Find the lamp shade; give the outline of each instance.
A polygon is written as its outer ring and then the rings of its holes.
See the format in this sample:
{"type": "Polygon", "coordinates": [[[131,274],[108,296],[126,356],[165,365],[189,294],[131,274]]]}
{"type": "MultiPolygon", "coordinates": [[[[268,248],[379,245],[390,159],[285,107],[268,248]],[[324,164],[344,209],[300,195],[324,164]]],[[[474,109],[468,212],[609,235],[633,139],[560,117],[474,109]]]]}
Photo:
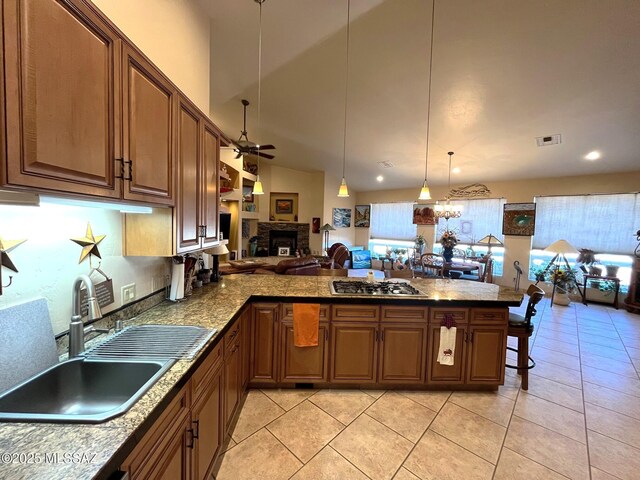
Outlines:
{"type": "Polygon", "coordinates": [[[491,234],[489,234],[476,242],[477,244],[495,246],[504,246],[504,244],[496,237],[491,234]]]}
{"type": "Polygon", "coordinates": [[[336,230],[333,226],[327,223],[321,227],[320,228],[319,230],[324,232],[325,231],[332,231],[336,230]]]}
{"type": "Polygon", "coordinates": [[[216,256],[219,255],[224,255],[229,253],[229,251],[227,248],[226,244],[222,244],[211,248],[204,251],[204,253],[216,256]]]}
{"type": "Polygon", "coordinates": [[[254,184],[252,192],[253,195],[263,195],[264,193],[262,182],[260,180],[259,175],[258,175],[254,184]]]}
{"type": "Polygon", "coordinates": [[[575,253],[576,254],[580,252],[565,240],[561,239],[553,243],[543,250],[553,253],[560,254],[571,254],[575,253]]]}
{"type": "Polygon", "coordinates": [[[421,200],[429,200],[432,198],[430,192],[430,190],[427,184],[427,181],[425,180],[418,199],[421,200]]]}
{"type": "Polygon", "coordinates": [[[339,190],[338,197],[349,197],[348,187],[347,186],[345,178],[343,176],[342,180],[339,190]]]}

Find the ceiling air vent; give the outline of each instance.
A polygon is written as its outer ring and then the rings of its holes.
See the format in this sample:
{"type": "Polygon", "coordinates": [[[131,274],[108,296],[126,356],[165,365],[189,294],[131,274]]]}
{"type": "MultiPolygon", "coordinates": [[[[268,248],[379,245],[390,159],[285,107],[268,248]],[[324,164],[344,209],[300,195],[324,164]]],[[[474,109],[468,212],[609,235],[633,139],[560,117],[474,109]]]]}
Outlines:
{"type": "Polygon", "coordinates": [[[391,162],[385,161],[380,161],[382,162],[377,162],[380,167],[385,168],[391,168],[394,166],[391,162]]]}
{"type": "Polygon", "coordinates": [[[538,147],[560,144],[562,140],[561,139],[561,134],[555,134],[553,135],[545,136],[536,138],[536,142],[538,147]]]}

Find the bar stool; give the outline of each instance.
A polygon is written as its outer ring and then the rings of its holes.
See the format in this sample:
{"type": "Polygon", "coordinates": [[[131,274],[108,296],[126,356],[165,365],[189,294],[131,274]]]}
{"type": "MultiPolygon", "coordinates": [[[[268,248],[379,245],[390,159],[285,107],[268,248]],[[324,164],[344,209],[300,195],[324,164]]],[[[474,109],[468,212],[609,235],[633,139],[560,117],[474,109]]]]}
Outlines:
{"type": "Polygon", "coordinates": [[[545,295],[544,291],[540,288],[532,284],[527,291],[529,298],[529,302],[524,316],[510,312],[509,317],[508,330],[507,335],[518,338],[518,348],[508,347],[506,348],[517,353],[517,365],[512,365],[506,364],[505,366],[509,368],[517,369],[522,378],[521,386],[523,390],[528,390],[528,374],[529,370],[535,367],[535,362],[529,355],[529,338],[535,329],[531,321],[532,317],[537,313],[535,307],[545,295]]]}

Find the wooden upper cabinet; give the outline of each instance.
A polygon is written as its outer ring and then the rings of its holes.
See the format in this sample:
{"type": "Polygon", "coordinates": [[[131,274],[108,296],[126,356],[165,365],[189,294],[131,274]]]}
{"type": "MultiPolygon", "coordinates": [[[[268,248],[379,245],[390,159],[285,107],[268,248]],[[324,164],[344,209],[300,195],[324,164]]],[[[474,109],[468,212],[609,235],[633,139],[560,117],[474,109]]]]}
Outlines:
{"type": "Polygon", "coordinates": [[[2,4],[3,12],[7,158],[2,177],[3,183],[16,186],[117,198],[121,196],[121,182],[115,179],[115,153],[120,114],[119,106],[120,44],[117,34],[95,11],[78,0],[4,0],[2,4]]]}
{"type": "Polygon", "coordinates": [[[218,244],[218,218],[219,194],[218,190],[219,180],[219,167],[220,137],[215,128],[208,122],[204,122],[203,133],[202,181],[201,204],[203,232],[202,233],[202,246],[205,248],[218,244]]]}
{"type": "Polygon", "coordinates": [[[174,204],[174,168],[175,146],[174,138],[175,112],[177,92],[171,83],[148,61],[132,47],[125,43],[123,49],[123,152],[119,152],[116,168],[124,167],[124,198],[169,205],[174,204]]]}
{"type": "Polygon", "coordinates": [[[180,98],[178,116],[178,146],[177,150],[178,154],[177,174],[178,182],[178,193],[176,213],[176,219],[177,242],[176,249],[177,253],[183,253],[200,247],[200,233],[199,229],[200,207],[199,189],[200,175],[199,169],[200,161],[200,136],[201,118],[195,108],[186,99],[180,98]]]}

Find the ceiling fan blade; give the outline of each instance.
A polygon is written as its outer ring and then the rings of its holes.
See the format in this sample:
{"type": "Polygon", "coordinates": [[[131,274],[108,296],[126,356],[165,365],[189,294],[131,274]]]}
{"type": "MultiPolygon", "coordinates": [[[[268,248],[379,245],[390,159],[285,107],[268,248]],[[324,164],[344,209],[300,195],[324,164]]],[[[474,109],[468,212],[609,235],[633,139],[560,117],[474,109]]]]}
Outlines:
{"type": "Polygon", "coordinates": [[[275,158],[274,155],[271,155],[267,153],[265,153],[261,151],[254,151],[256,152],[251,152],[255,155],[262,157],[262,158],[271,159],[275,158]]]}
{"type": "Polygon", "coordinates": [[[243,153],[239,151],[237,151],[237,155],[236,155],[235,159],[238,159],[242,157],[243,155],[243,153]]]}
{"type": "Polygon", "coordinates": [[[266,144],[268,145],[260,145],[259,150],[269,150],[276,149],[276,147],[275,146],[271,144],[266,144]]]}

